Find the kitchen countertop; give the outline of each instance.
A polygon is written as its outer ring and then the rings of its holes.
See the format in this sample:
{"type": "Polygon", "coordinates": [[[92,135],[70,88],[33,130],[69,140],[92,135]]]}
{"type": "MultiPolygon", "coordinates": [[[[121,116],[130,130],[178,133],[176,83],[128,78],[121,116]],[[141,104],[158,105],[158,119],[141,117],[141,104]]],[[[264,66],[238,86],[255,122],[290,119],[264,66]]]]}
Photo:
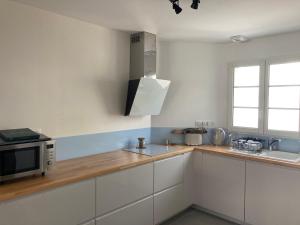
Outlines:
{"type": "Polygon", "coordinates": [[[211,153],[224,155],[225,156],[237,158],[245,160],[255,161],[282,166],[283,166],[300,169],[300,163],[298,162],[292,162],[276,159],[268,158],[257,155],[247,154],[240,153],[236,151],[230,151],[232,147],[226,146],[218,146],[204,145],[202,146],[198,146],[194,148],[194,150],[199,151],[211,153]]]}
{"type": "Polygon", "coordinates": [[[247,160],[257,161],[272,164],[300,169],[300,164],[273,159],[263,158],[253,155],[247,155],[236,152],[229,151],[230,148],[225,146],[212,146],[205,145],[196,147],[188,146],[175,146],[176,150],[164,153],[160,155],[152,156],[143,155],[121,150],[78,158],[57,162],[55,168],[49,172],[46,176],[29,177],[17,180],[0,185],[0,202],[32,194],[38,192],[43,191],[88,179],[122,170],[144,164],[167,158],[192,151],[199,151],[222,155],[247,160]]]}
{"type": "Polygon", "coordinates": [[[111,173],[144,164],[192,151],[195,148],[186,146],[176,146],[176,150],[168,152],[167,153],[155,156],[149,156],[133,153],[126,151],[120,150],[94,155],[57,162],[55,166],[46,176],[42,177],[43,176],[28,177],[5,183],[0,186],[0,202],[35,193],[37,192],[59,187],[84,180],[111,173]]]}

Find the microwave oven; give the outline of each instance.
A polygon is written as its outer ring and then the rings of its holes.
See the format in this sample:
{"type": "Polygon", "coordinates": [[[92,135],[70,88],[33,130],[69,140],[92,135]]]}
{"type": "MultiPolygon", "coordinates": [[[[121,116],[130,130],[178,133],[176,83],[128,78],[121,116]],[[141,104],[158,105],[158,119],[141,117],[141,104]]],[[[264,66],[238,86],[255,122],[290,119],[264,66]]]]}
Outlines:
{"type": "Polygon", "coordinates": [[[55,162],[55,141],[49,138],[45,138],[32,141],[25,141],[10,143],[0,142],[0,183],[10,180],[32,175],[45,175],[47,171],[53,167],[55,162]]]}

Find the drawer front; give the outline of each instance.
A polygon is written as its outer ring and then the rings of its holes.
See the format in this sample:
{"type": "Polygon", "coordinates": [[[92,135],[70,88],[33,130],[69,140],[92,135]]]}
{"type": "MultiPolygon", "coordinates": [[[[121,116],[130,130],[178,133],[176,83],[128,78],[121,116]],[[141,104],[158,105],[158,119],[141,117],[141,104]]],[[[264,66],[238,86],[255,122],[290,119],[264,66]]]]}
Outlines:
{"type": "Polygon", "coordinates": [[[96,181],[96,207],[97,215],[99,216],[112,211],[116,209],[144,198],[148,196],[153,194],[153,163],[148,164],[132,168],[97,178],[96,181]]]}
{"type": "Polygon", "coordinates": [[[176,185],[176,184],[183,183],[184,162],[184,158],[183,154],[178,156],[158,161],[154,163],[154,191],[155,193],[163,190],[176,185]]]}
{"type": "Polygon", "coordinates": [[[154,195],[154,224],[158,224],[168,219],[182,211],[185,207],[184,196],[184,188],[183,184],[181,184],[176,186],[169,189],[163,191],[154,195]]]}
{"type": "Polygon", "coordinates": [[[153,197],[148,197],[148,198],[132,204],[101,217],[96,220],[96,225],[153,225],[153,197]]]}
{"type": "Polygon", "coordinates": [[[81,224],[85,221],[89,221],[95,217],[95,179],[85,181],[78,183],[69,185],[45,192],[40,193],[27,197],[4,203],[0,207],[0,225],[54,225],[72,225],[81,224]]]}

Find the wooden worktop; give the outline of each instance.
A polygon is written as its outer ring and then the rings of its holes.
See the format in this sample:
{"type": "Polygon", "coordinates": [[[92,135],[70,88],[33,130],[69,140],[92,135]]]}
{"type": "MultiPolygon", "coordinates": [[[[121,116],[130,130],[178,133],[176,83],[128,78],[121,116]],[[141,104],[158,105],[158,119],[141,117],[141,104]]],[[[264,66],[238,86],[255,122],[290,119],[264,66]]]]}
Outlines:
{"type": "Polygon", "coordinates": [[[49,189],[58,187],[88,179],[107,174],[129,168],[155,161],[191,151],[193,151],[192,147],[177,146],[175,151],[152,157],[120,150],[101,154],[67,160],[57,162],[54,169],[48,172],[46,176],[27,177],[27,178],[20,179],[0,185],[0,202],[31,194],[49,189]]]}
{"type": "Polygon", "coordinates": [[[0,202],[31,194],[42,191],[63,186],[69,184],[73,183],[122,170],[144,164],[167,158],[188,152],[194,151],[210,152],[208,153],[219,154],[230,157],[241,158],[239,159],[258,161],[278,165],[291,167],[300,169],[300,164],[272,159],[267,159],[252,155],[246,155],[236,152],[229,151],[229,147],[219,146],[220,147],[204,145],[196,147],[182,146],[176,146],[176,150],[157,156],[148,156],[129,152],[121,150],[84,157],[57,162],[55,168],[48,173],[46,177],[39,176],[33,177],[29,177],[17,180],[0,185],[0,202]]]}
{"type": "Polygon", "coordinates": [[[267,158],[262,157],[257,155],[246,154],[240,153],[236,151],[230,151],[232,147],[226,146],[218,146],[204,145],[202,146],[198,146],[194,148],[195,151],[199,151],[211,153],[216,154],[220,154],[225,156],[237,158],[245,160],[255,161],[262,162],[270,164],[278,165],[282,166],[295,168],[300,169],[300,163],[290,162],[282,160],[267,158]]]}

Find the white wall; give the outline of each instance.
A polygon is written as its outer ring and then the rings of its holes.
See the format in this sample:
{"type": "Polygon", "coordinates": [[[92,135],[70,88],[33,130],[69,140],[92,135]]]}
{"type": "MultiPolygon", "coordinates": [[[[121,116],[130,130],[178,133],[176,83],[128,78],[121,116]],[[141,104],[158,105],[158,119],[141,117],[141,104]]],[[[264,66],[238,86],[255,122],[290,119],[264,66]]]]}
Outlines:
{"type": "MultiPolygon", "coordinates": [[[[53,136],[65,136],[108,131],[150,127],[150,117],[135,118],[123,117],[129,70],[129,34],[104,28],[7,0],[0,0],[0,79],[0,129],[22,127],[41,128],[43,132],[53,136]]],[[[210,120],[215,122],[215,126],[227,127],[227,117],[228,83],[227,64],[234,61],[265,58],[285,55],[289,56],[300,55],[300,32],[268,37],[253,40],[245,44],[222,44],[204,43],[193,41],[163,41],[159,42],[158,74],[160,78],[170,79],[172,83],[160,116],[152,116],[152,127],[182,127],[193,126],[195,120],[210,120]]]]}
{"type": "Polygon", "coordinates": [[[210,44],[198,42],[171,41],[167,42],[165,41],[160,43],[159,77],[170,79],[172,82],[161,116],[152,117],[152,126],[157,127],[184,127],[193,126],[195,120],[211,120],[215,122],[215,126],[220,127],[227,127],[228,97],[228,64],[233,62],[287,56],[287,57],[300,56],[300,32],[279,35],[259,38],[243,44],[210,44]]]}
{"type": "MultiPolygon", "coordinates": [[[[239,62],[255,60],[263,60],[275,58],[280,57],[284,57],[288,58],[293,57],[300,57],[300,47],[299,43],[300,37],[300,32],[291,33],[278,35],[255,39],[247,43],[243,44],[235,44],[231,43],[222,45],[220,49],[222,59],[220,61],[222,62],[219,67],[220,71],[219,74],[223,77],[228,78],[228,64],[235,62],[239,62]]],[[[229,85],[226,85],[227,93],[229,92],[229,85]]],[[[228,93],[226,101],[228,102],[229,97],[228,93]]],[[[227,105],[227,111],[228,109],[228,103],[227,105]]]]}
{"type": "Polygon", "coordinates": [[[107,131],[150,127],[150,117],[136,118],[129,118],[121,115],[124,111],[127,88],[127,83],[129,76],[129,34],[104,28],[17,3],[5,0],[0,0],[0,129],[25,127],[36,128],[41,128],[44,133],[53,136],[66,136],[107,131]]]}
{"type": "Polygon", "coordinates": [[[159,61],[158,74],[159,78],[170,79],[171,84],[161,115],[152,117],[152,127],[183,127],[194,126],[195,120],[209,120],[214,121],[217,126],[225,126],[226,122],[224,115],[226,112],[226,102],[224,102],[224,94],[226,94],[226,79],[221,76],[218,72],[219,60],[219,45],[206,43],[196,42],[172,41],[163,41],[159,43],[159,61]]]}
{"type": "Polygon", "coordinates": [[[255,39],[247,43],[241,44],[235,44],[233,43],[221,45],[221,52],[223,53],[223,57],[222,61],[225,63],[243,60],[264,59],[273,57],[277,57],[288,56],[286,57],[300,56],[300,32],[289,33],[285,34],[270,36],[262,38],[255,39]]]}

